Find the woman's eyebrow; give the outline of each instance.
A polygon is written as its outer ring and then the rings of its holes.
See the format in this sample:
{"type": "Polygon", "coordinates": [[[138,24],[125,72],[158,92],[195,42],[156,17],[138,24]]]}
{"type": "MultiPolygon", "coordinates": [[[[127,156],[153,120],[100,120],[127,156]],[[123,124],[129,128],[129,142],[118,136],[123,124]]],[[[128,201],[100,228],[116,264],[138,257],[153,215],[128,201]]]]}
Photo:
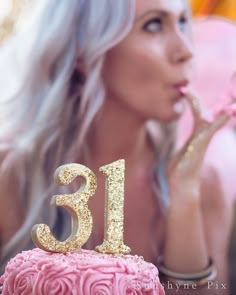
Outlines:
{"type": "MultiPolygon", "coordinates": [[[[140,15],[136,17],[135,22],[135,23],[141,20],[147,16],[147,15],[151,14],[155,14],[161,16],[159,17],[167,18],[171,13],[170,11],[158,9],[151,9],[147,11],[140,15]]],[[[178,15],[183,15],[186,11],[184,10],[180,10],[182,11],[179,11],[178,15]]]]}
{"type": "Polygon", "coordinates": [[[167,17],[169,14],[169,12],[164,10],[155,9],[151,9],[136,17],[135,22],[139,21],[144,18],[148,15],[151,14],[155,14],[153,13],[157,14],[162,17],[167,17]]]}

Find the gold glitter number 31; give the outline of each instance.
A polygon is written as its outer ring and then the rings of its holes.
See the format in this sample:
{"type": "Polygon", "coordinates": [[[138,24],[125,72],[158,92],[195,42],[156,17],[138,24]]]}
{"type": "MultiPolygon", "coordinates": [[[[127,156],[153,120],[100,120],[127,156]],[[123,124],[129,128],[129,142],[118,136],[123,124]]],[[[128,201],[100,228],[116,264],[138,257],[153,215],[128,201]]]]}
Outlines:
{"type": "MultiPolygon", "coordinates": [[[[86,243],[90,236],[92,231],[92,217],[87,205],[89,198],[95,193],[97,186],[96,177],[92,171],[85,166],[78,164],[68,164],[60,167],[56,170],[54,178],[60,185],[68,185],[78,176],[82,176],[85,181],[77,193],[52,196],[51,205],[61,206],[68,210],[72,218],[72,232],[69,238],[63,242],[58,241],[53,235],[48,226],[44,224],[35,225],[32,230],[32,238],[35,244],[40,248],[47,251],[56,252],[67,252],[77,250],[81,248],[86,243]]],[[[106,189],[105,221],[104,240],[102,245],[95,247],[98,252],[114,254],[119,253],[125,254],[130,252],[130,248],[124,244],[123,240],[124,224],[124,184],[125,160],[119,160],[118,161],[99,168],[106,177],[106,189]]]]}
{"type": "Polygon", "coordinates": [[[32,239],[37,246],[44,250],[54,252],[67,252],[80,249],[87,241],[91,234],[93,222],[91,213],[88,208],[87,203],[90,197],[95,193],[97,186],[96,176],[94,174],[90,169],[82,165],[73,163],[71,164],[60,166],[55,172],[54,179],[61,185],[68,185],[78,176],[82,176],[83,182],[79,190],[73,194],[53,195],[51,202],[52,205],[61,206],[68,210],[72,218],[72,231],[70,237],[66,240],[62,242],[58,241],[53,235],[47,225],[43,224],[35,225],[32,229],[32,239]]]}
{"type": "Polygon", "coordinates": [[[104,240],[102,245],[95,247],[98,252],[114,254],[117,253],[121,253],[125,254],[130,252],[130,248],[123,243],[123,235],[124,213],[124,182],[125,162],[123,159],[115,162],[102,167],[101,166],[99,170],[105,175],[106,179],[106,185],[105,189],[106,193],[105,216],[105,221],[104,240]]]}

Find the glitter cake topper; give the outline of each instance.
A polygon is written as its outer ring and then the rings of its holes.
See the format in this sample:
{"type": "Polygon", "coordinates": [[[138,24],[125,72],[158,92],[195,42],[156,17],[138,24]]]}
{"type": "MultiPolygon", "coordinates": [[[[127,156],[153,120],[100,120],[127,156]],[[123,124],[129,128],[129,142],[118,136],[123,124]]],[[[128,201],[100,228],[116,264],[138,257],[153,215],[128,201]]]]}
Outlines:
{"type": "MultiPolygon", "coordinates": [[[[48,226],[44,224],[35,225],[32,229],[32,240],[38,247],[46,251],[63,253],[78,250],[86,243],[90,236],[92,231],[93,222],[91,213],[87,205],[89,198],[94,195],[97,187],[97,182],[95,174],[87,167],[79,164],[74,163],[61,166],[56,170],[54,177],[57,182],[62,185],[68,185],[78,176],[82,177],[84,181],[77,192],[69,194],[56,195],[52,197],[51,204],[56,206],[60,206],[68,210],[72,218],[72,228],[70,237],[66,241],[62,242],[56,240],[48,226]]],[[[130,252],[130,248],[124,244],[123,240],[124,224],[124,182],[125,160],[119,160],[115,162],[100,168],[106,179],[106,195],[104,237],[102,245],[95,247],[98,252],[110,254],[126,254],[130,252]]]]}

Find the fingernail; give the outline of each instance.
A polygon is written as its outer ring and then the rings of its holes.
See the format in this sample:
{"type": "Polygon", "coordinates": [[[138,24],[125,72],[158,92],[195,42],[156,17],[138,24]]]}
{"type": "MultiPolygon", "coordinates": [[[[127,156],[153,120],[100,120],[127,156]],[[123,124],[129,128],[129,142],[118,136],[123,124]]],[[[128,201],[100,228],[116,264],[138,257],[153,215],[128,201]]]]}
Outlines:
{"type": "Polygon", "coordinates": [[[182,86],[178,88],[179,92],[183,95],[185,95],[188,91],[189,88],[186,86],[182,86]]]}
{"type": "Polygon", "coordinates": [[[222,103],[218,105],[217,106],[213,112],[213,117],[215,118],[223,112],[224,112],[225,108],[226,108],[225,105],[223,105],[222,103]]]}
{"type": "Polygon", "coordinates": [[[230,115],[231,116],[236,116],[236,104],[235,104],[228,106],[225,110],[226,114],[230,115]]]}
{"type": "Polygon", "coordinates": [[[212,123],[214,119],[214,115],[208,110],[203,110],[202,113],[202,119],[208,123],[212,123]]]}

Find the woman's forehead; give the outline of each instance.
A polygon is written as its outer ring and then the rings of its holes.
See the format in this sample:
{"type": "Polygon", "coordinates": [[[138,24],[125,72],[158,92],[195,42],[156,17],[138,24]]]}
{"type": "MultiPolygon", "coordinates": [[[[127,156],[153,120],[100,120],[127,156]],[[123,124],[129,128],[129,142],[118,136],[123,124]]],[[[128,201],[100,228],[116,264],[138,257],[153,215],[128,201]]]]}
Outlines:
{"type": "Polygon", "coordinates": [[[136,18],[138,18],[144,14],[148,13],[149,11],[158,10],[169,13],[179,14],[180,13],[184,10],[186,9],[186,1],[184,0],[136,0],[136,13],[135,11],[136,18]]]}

